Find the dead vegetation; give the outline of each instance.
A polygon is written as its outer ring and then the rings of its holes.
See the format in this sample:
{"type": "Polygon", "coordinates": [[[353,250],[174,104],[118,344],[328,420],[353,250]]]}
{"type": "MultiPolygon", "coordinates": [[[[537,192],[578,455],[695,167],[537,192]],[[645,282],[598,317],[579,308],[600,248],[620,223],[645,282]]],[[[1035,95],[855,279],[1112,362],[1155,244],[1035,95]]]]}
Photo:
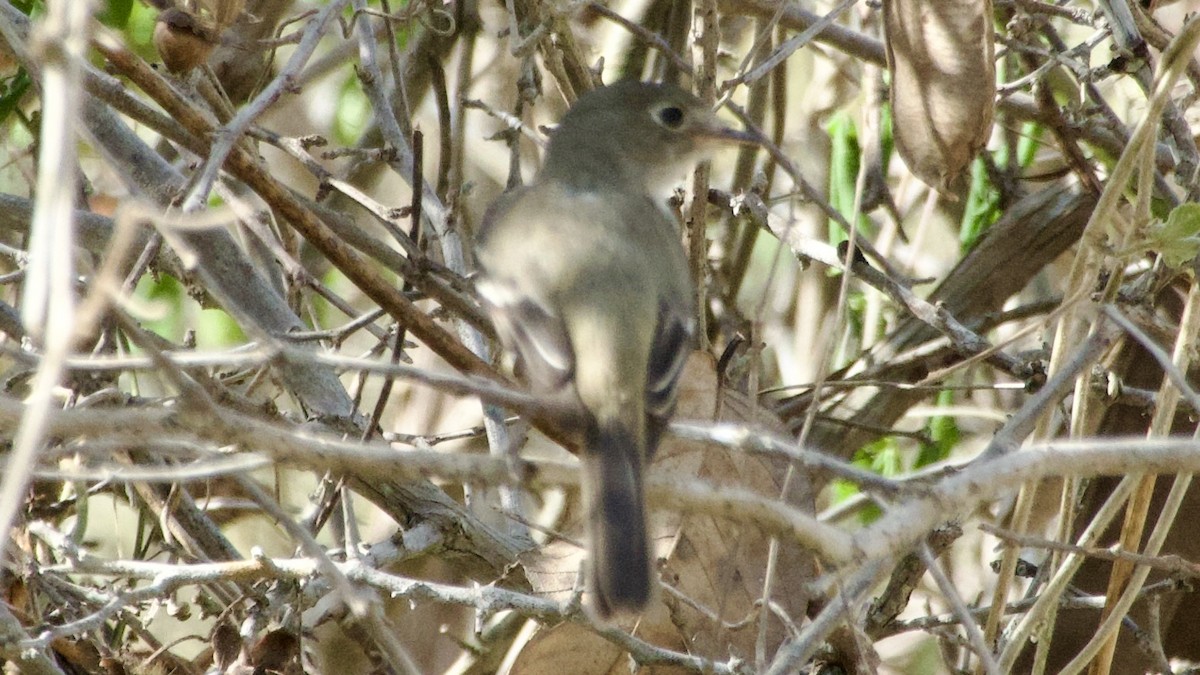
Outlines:
{"type": "Polygon", "coordinates": [[[759,0],[614,2],[162,1],[154,2],[0,1],[0,273],[1,459],[0,659],[25,673],[608,673],[627,672],[1182,673],[1200,659],[1197,576],[1196,411],[1198,172],[1195,3],[912,0],[781,4],[759,0]],[[676,422],[648,481],[661,585],[652,609],[637,621],[602,626],[582,610],[576,469],[569,415],[529,396],[504,368],[471,287],[471,230],[492,197],[531,174],[551,124],[581,92],[623,77],[676,80],[772,141],[728,154],[682,181],[673,208],[705,299],[703,346],[687,365],[676,422]]]}

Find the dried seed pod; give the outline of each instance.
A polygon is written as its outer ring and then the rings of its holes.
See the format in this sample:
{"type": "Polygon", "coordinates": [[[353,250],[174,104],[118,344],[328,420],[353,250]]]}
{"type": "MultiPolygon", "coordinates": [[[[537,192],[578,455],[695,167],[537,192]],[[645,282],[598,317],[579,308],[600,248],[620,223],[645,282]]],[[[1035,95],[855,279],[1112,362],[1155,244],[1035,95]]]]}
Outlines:
{"type": "Polygon", "coordinates": [[[991,0],[884,0],[884,15],[888,62],[891,75],[891,97],[895,145],[911,171],[923,181],[946,194],[977,152],[985,145],[990,134],[994,111],[995,79],[991,0]]]}
{"type": "Polygon", "coordinates": [[[199,17],[179,8],[170,8],[161,12],[157,19],[153,36],[153,40],[166,67],[172,72],[180,74],[186,73],[205,62],[217,44],[216,31],[199,17]]]}

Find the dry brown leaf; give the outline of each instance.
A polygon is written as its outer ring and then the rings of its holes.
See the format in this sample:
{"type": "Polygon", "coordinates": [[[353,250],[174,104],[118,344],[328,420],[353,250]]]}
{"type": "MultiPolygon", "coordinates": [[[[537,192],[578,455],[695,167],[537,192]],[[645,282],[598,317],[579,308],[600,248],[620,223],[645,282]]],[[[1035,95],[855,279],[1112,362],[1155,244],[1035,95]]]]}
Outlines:
{"type": "Polygon", "coordinates": [[[96,646],[90,641],[65,638],[56,638],[51,643],[54,651],[60,659],[85,672],[94,672],[100,668],[101,662],[101,656],[96,646]]]}
{"type": "Polygon", "coordinates": [[[257,669],[281,672],[286,670],[290,664],[298,662],[300,655],[300,642],[296,635],[283,629],[276,629],[267,633],[252,646],[249,651],[249,662],[257,669]]]}
{"type": "Polygon", "coordinates": [[[891,97],[895,146],[912,172],[924,182],[946,195],[976,154],[986,144],[992,126],[995,92],[995,75],[991,0],[887,0],[884,4],[885,31],[891,84],[891,97]]]}
{"type": "Polygon", "coordinates": [[[582,625],[567,623],[540,631],[524,644],[516,660],[508,672],[526,675],[561,675],[565,673],[584,675],[603,675],[613,671],[621,654],[620,650],[582,625]]]}
{"type": "Polygon", "coordinates": [[[221,673],[225,673],[228,668],[236,661],[241,653],[243,646],[241,637],[236,628],[228,621],[221,621],[213,630],[211,642],[216,670],[221,673]]]}
{"type": "MultiPolygon", "coordinates": [[[[642,639],[665,648],[722,660],[734,655],[753,661],[759,623],[745,620],[757,614],[755,604],[763,593],[769,539],[754,527],[701,514],[677,514],[659,510],[651,515],[651,530],[662,580],[705,610],[699,610],[668,592],[660,592],[647,613],[621,624],[642,639]]],[[[738,452],[699,446],[668,436],[660,446],[650,471],[684,480],[699,478],[715,486],[734,486],[779,498],[787,465],[738,452]]],[[[561,674],[561,658],[570,658],[570,672],[580,675],[602,675],[628,672],[629,657],[620,649],[578,625],[566,624],[541,629],[522,645],[508,672],[522,675],[561,674]]],[[[715,364],[709,355],[696,353],[688,364],[680,385],[678,419],[753,422],[753,427],[778,432],[778,421],[773,422],[744,395],[719,390],[715,364]]],[[[771,601],[799,625],[803,620],[807,599],[803,584],[813,577],[814,563],[810,552],[782,541],[771,601]]],[[[526,574],[538,592],[568,593],[574,586],[583,552],[576,545],[562,543],[545,546],[526,574]]],[[[798,474],[793,477],[788,501],[812,509],[812,498],[806,476],[798,474]]],[[[771,654],[785,636],[784,625],[773,615],[768,615],[766,650],[771,654]]],[[[658,667],[639,670],[657,675],[674,672],[674,668],[658,667]]]]}

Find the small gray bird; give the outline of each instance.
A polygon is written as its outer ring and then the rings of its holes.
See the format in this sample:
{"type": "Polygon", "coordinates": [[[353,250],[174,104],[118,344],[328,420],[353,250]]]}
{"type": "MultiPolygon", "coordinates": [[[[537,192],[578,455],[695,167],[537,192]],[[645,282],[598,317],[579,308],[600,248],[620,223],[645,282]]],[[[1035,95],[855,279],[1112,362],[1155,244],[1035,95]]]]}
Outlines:
{"type": "Polygon", "coordinates": [[[675,222],[666,209],[666,193],[698,161],[720,142],[754,142],[754,136],[727,127],[693,95],[669,85],[624,81],[583,94],[551,135],[543,168],[532,184],[502,195],[486,212],[475,251],[482,274],[477,286],[506,348],[516,355],[533,390],[547,396],[574,395],[585,414],[582,435],[583,494],[590,540],[592,606],[600,618],[644,609],[652,593],[642,474],[674,409],[677,381],[692,345],[696,312],[694,287],[675,222]]]}

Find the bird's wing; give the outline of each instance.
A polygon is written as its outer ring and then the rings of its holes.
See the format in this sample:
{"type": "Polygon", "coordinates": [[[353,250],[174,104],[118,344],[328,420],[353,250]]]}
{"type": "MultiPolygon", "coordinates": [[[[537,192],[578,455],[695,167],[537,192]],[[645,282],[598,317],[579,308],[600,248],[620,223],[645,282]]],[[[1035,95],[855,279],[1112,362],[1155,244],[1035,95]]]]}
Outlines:
{"type": "Polygon", "coordinates": [[[566,385],[572,377],[574,357],[572,348],[562,319],[546,305],[531,297],[522,295],[514,288],[500,281],[486,278],[478,281],[476,285],[481,298],[488,305],[489,313],[507,350],[517,356],[519,365],[529,382],[539,389],[554,390],[566,385]]]}
{"type": "Polygon", "coordinates": [[[689,314],[685,314],[680,306],[664,302],[660,304],[658,325],[651,351],[647,369],[646,407],[648,416],[655,422],[664,423],[674,412],[678,381],[693,345],[696,320],[689,314]]]}
{"type": "Polygon", "coordinates": [[[563,321],[550,301],[538,292],[545,284],[529,282],[544,267],[547,245],[531,238],[528,232],[546,231],[527,227],[528,220],[539,217],[539,192],[523,187],[509,192],[497,199],[485,215],[478,234],[479,244],[476,255],[482,274],[476,282],[476,288],[507,351],[515,356],[528,382],[536,388],[551,391],[568,384],[573,374],[573,352],[563,321]]]}

